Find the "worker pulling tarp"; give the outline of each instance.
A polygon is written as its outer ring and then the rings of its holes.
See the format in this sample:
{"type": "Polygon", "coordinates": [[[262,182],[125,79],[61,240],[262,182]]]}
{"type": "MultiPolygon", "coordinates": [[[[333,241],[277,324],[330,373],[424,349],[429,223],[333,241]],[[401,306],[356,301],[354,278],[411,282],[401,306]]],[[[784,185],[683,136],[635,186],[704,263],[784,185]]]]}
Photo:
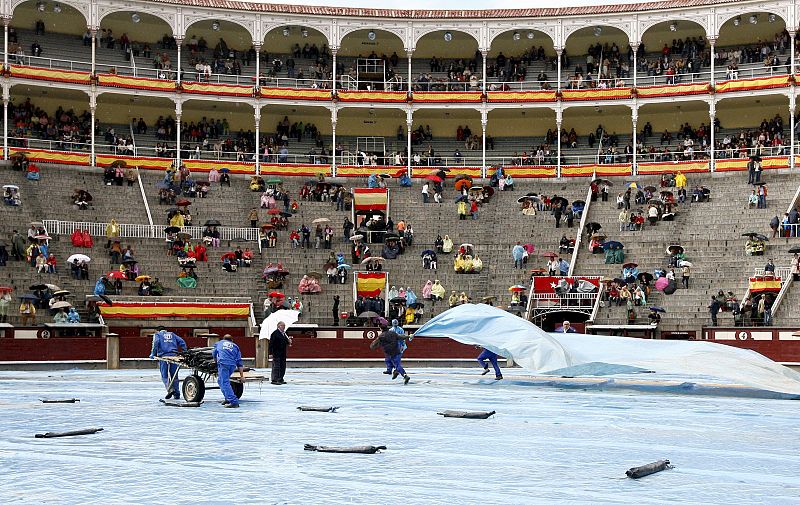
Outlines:
{"type": "Polygon", "coordinates": [[[515,362],[532,373],[564,376],[587,375],[605,375],[621,372],[654,372],[674,379],[676,375],[699,377],[706,382],[717,380],[724,381],[719,386],[737,385],[777,393],[800,395],[800,374],[753,351],[710,342],[651,340],[611,336],[585,335],[572,333],[548,334],[533,324],[503,310],[484,304],[464,304],[446,311],[432,319],[415,332],[415,336],[446,337],[466,344],[479,345],[515,362]]]}

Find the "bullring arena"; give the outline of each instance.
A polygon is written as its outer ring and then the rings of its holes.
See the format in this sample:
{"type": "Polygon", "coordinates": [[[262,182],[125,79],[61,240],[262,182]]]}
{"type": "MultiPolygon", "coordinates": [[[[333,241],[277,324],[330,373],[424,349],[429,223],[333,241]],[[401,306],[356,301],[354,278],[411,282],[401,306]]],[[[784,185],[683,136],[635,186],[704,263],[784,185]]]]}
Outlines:
{"type": "Polygon", "coordinates": [[[9,428],[0,452],[10,477],[0,485],[3,502],[41,502],[374,503],[402,499],[411,504],[492,499],[513,503],[654,503],[795,502],[798,488],[787,463],[797,432],[789,417],[800,392],[800,307],[793,284],[800,273],[800,231],[796,90],[800,2],[686,0],[658,3],[481,10],[412,10],[189,0],[107,1],[0,1],[4,25],[0,269],[0,408],[9,428]],[[183,342],[185,348],[240,348],[247,376],[231,375],[236,412],[218,405],[219,354],[164,351],[155,342],[183,342]],[[625,470],[668,458],[672,467],[639,481],[625,478],[625,470]],[[373,454],[326,454],[328,448],[386,447],[373,454]],[[474,361],[481,348],[500,357],[497,371],[474,361]],[[180,379],[166,379],[167,400],[157,371],[180,363],[180,379]],[[447,410],[490,414],[485,420],[437,416],[447,410]],[[281,351],[279,321],[285,323],[288,352],[281,351]],[[75,437],[33,439],[47,432],[75,437]],[[395,347],[397,333],[414,337],[395,347]]]}

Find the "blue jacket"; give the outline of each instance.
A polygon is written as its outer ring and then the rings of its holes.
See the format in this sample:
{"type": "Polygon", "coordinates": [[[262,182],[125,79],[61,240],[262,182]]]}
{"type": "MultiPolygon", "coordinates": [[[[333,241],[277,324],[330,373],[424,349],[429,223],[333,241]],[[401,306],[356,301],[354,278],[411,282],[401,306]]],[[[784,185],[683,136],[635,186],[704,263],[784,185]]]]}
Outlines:
{"type": "Polygon", "coordinates": [[[241,352],[237,344],[229,340],[221,340],[215,344],[212,354],[217,363],[223,365],[234,365],[238,367],[243,367],[241,352]]]}
{"type": "Polygon", "coordinates": [[[94,295],[98,295],[105,294],[105,285],[102,279],[102,278],[96,282],[94,290],[94,295]]]}
{"type": "Polygon", "coordinates": [[[187,346],[184,340],[173,332],[169,332],[165,330],[162,330],[155,333],[153,337],[153,342],[151,350],[151,357],[156,356],[174,356],[180,349],[187,350],[187,346]]]}

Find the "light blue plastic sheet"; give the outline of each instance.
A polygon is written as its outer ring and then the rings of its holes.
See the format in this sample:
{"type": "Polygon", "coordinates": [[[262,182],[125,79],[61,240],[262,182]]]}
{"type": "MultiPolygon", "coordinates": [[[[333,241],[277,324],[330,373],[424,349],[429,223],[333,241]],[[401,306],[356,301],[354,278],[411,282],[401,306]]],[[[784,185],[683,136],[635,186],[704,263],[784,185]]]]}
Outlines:
{"type": "Polygon", "coordinates": [[[286,386],[247,386],[239,410],[222,409],[219,391],[207,391],[207,403],[198,408],[170,408],[157,403],[165,392],[156,370],[134,371],[0,372],[0,416],[3,432],[0,442],[0,503],[53,504],[370,504],[445,505],[486,503],[509,504],[793,504],[800,495],[797,401],[685,396],[530,387],[525,371],[505,368],[502,382],[482,375],[477,363],[470,369],[423,370],[408,366],[412,381],[407,387],[381,373],[381,369],[288,369],[286,386]],[[382,455],[324,454],[303,451],[303,443],[330,445],[387,445],[382,455]],[[670,459],[676,468],[636,481],[624,478],[625,469],[664,458],[670,459]],[[106,428],[96,435],[58,439],[34,439],[33,434],[89,427],[106,428]],[[488,420],[445,419],[435,413],[446,409],[498,411],[488,420]],[[298,412],[298,405],[339,406],[338,413],[298,412]],[[40,404],[39,398],[81,398],[77,404],[40,404]]]}
{"type": "Polygon", "coordinates": [[[435,317],[416,331],[415,335],[448,338],[464,343],[483,346],[504,357],[511,358],[522,367],[533,373],[545,373],[556,371],[576,370],[585,375],[596,375],[596,371],[611,365],[627,366],[662,375],[677,375],[700,378],[706,382],[714,381],[800,396],[800,374],[755,352],[710,342],[656,340],[592,335],[547,333],[528,321],[495,307],[483,304],[466,304],[452,308],[435,317]]]}

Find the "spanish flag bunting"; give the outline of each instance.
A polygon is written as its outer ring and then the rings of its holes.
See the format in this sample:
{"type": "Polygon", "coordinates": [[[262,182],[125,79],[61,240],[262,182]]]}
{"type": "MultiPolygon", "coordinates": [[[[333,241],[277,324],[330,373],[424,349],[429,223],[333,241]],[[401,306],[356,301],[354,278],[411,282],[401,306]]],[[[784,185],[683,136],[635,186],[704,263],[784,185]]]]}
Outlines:
{"type": "Polygon", "coordinates": [[[386,283],[386,272],[356,272],[357,294],[358,296],[371,297],[378,296],[385,287],[386,283]]]}

